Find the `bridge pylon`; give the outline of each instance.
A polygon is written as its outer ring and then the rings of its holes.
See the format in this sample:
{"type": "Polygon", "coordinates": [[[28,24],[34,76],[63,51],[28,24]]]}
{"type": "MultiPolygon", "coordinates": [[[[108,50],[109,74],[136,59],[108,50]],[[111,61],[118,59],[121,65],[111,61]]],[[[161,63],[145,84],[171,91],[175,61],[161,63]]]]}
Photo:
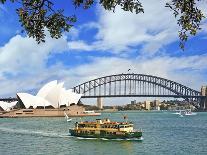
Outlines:
{"type": "Polygon", "coordinates": [[[207,86],[202,86],[201,89],[201,96],[206,96],[202,98],[201,97],[201,101],[200,104],[202,105],[200,105],[203,110],[206,110],[207,108],[207,86]]]}
{"type": "Polygon", "coordinates": [[[102,97],[98,97],[97,100],[97,106],[100,110],[103,109],[103,98],[102,97]]]}

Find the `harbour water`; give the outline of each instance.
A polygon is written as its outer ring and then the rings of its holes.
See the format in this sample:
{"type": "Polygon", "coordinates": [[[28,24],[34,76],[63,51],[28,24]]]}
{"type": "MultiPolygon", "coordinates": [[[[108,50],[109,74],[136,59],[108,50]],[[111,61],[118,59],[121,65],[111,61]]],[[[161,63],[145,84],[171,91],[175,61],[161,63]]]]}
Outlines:
{"type": "Polygon", "coordinates": [[[144,154],[148,155],[152,154],[157,155],[167,154],[190,155],[207,155],[207,113],[199,113],[194,116],[189,116],[179,117],[178,115],[174,115],[170,112],[145,112],[130,111],[126,112],[104,113],[99,117],[87,117],[82,119],[87,120],[93,120],[96,118],[109,118],[112,120],[123,121],[123,115],[128,114],[128,119],[134,123],[134,128],[142,128],[143,132],[143,141],[118,140],[82,139],[83,138],[70,137],[68,133],[68,129],[74,126],[74,122],[80,121],[80,118],[73,118],[72,122],[68,122],[63,118],[0,118],[0,155],[20,155],[37,154],[62,155],[66,154],[71,155],[91,155],[95,154],[102,155],[133,155],[144,154]]]}

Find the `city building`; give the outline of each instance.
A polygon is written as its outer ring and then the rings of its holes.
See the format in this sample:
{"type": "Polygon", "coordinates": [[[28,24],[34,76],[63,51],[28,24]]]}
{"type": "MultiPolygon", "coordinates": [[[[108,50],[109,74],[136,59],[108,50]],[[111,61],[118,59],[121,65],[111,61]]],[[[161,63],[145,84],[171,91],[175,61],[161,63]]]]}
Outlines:
{"type": "Polygon", "coordinates": [[[203,96],[207,96],[207,86],[202,86],[201,89],[201,95],[203,96]]]}
{"type": "Polygon", "coordinates": [[[132,100],[131,103],[132,104],[136,104],[136,100],[132,100]]]}
{"type": "Polygon", "coordinates": [[[151,109],[150,102],[151,101],[145,101],[144,104],[146,110],[150,110],[151,109]]]}
{"type": "Polygon", "coordinates": [[[160,108],[160,101],[159,100],[155,100],[153,101],[151,106],[153,110],[158,110],[159,112],[160,108]]]}

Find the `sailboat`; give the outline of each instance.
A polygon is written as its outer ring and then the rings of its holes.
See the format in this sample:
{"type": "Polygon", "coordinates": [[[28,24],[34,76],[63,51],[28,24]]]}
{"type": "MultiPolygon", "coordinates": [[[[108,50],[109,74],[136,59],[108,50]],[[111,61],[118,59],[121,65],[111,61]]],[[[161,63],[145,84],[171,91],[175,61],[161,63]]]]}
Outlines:
{"type": "Polygon", "coordinates": [[[68,117],[68,116],[64,110],[65,119],[67,120],[67,122],[73,121],[72,120],[72,119],[68,117]]]}
{"type": "Polygon", "coordinates": [[[183,113],[181,112],[184,110],[179,110],[174,113],[171,114],[173,114],[180,115],[178,116],[183,117],[183,113]]]}
{"type": "Polygon", "coordinates": [[[182,111],[180,109],[179,116],[182,117],[183,117],[182,111]]]}

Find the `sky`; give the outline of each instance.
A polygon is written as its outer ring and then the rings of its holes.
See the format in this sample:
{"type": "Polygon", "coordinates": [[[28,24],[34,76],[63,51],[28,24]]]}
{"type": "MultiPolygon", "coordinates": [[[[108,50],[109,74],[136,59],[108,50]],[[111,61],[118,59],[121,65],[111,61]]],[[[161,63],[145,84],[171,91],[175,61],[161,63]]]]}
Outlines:
{"type": "MultiPolygon", "coordinates": [[[[195,37],[190,37],[185,47],[185,52],[179,48],[178,26],[172,12],[165,6],[166,0],[148,0],[141,0],[145,10],[145,14],[133,14],[129,12],[124,12],[118,7],[115,12],[105,11],[98,3],[88,10],[84,10],[80,8],[75,9],[71,2],[66,0],[54,1],[55,5],[55,9],[65,9],[65,15],[76,15],[78,20],[74,25],[70,32],[66,33],[59,39],[53,39],[47,34],[45,43],[37,44],[35,40],[21,33],[22,28],[15,11],[19,6],[14,3],[8,2],[0,7],[0,97],[14,97],[17,92],[27,92],[35,95],[40,88],[46,83],[55,80],[65,83],[65,87],[69,89],[79,84],[99,77],[114,74],[127,73],[130,68],[132,73],[154,75],[175,81],[199,91],[202,85],[207,85],[207,19],[202,21],[202,28],[195,37]]],[[[123,104],[129,102],[131,98],[120,99],[114,98],[112,99],[105,99],[104,102],[109,105],[118,104],[123,104]]],[[[202,0],[198,5],[203,11],[207,17],[207,10],[205,10],[206,2],[202,0]]],[[[89,104],[95,104],[96,100],[82,100],[89,104]]]]}

